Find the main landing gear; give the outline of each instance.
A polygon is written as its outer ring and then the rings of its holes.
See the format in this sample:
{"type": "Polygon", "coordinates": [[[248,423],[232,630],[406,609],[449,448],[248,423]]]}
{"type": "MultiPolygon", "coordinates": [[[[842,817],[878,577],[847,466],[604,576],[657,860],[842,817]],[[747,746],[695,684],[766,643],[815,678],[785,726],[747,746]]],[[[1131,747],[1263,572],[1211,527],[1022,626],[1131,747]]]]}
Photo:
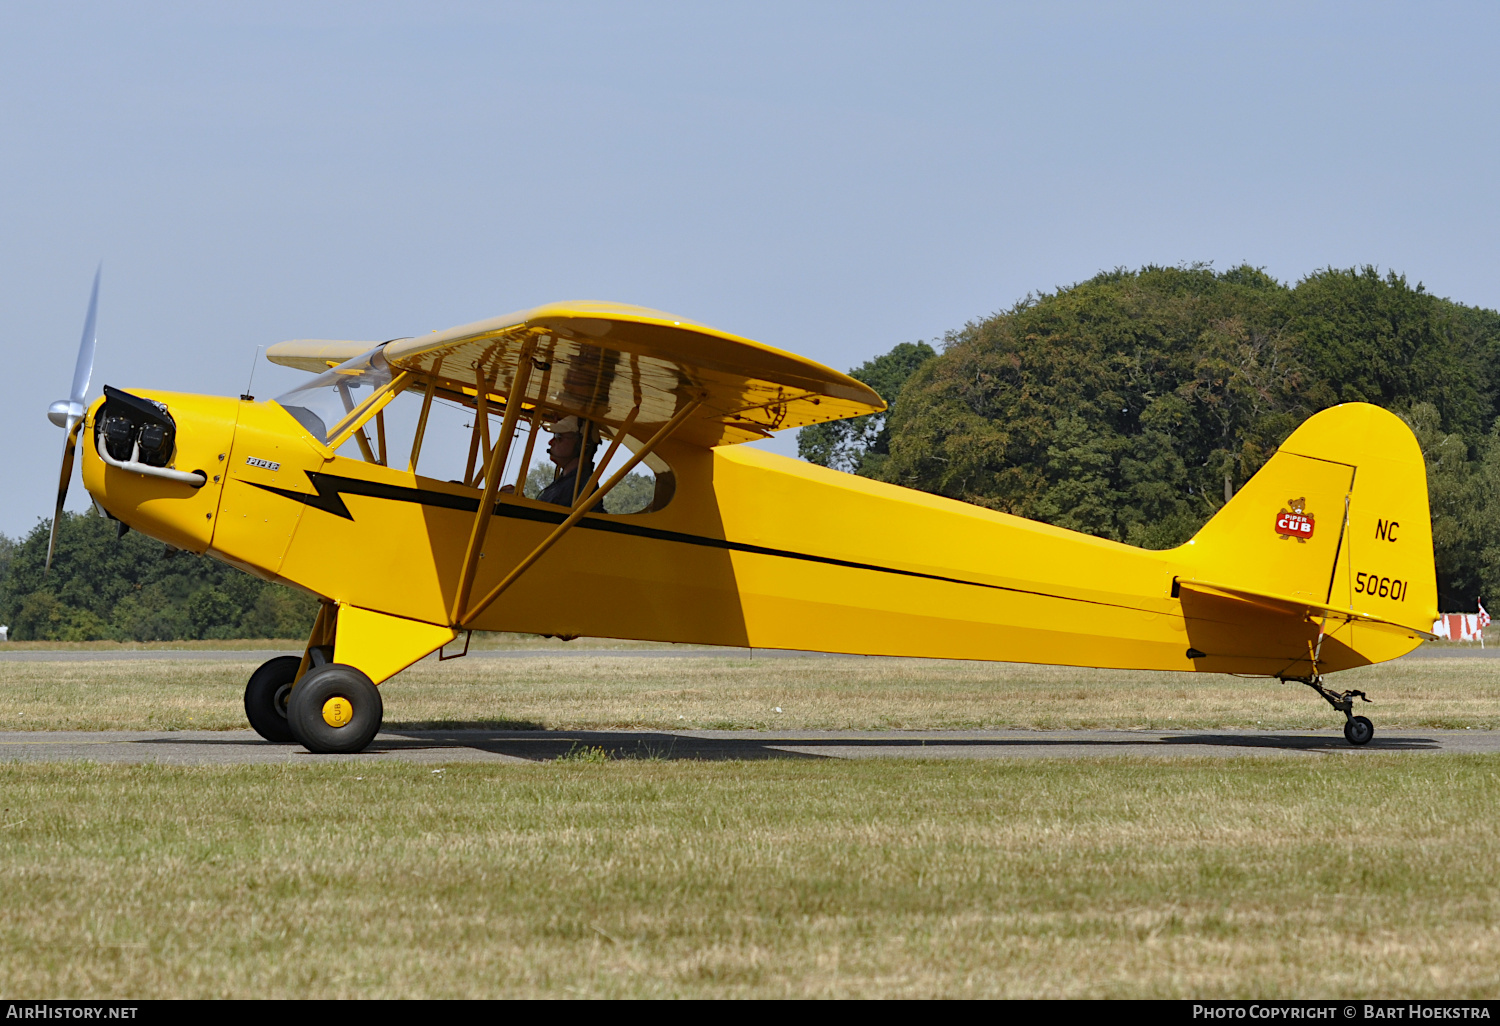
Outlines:
{"type": "Polygon", "coordinates": [[[1351,745],[1360,746],[1367,744],[1373,737],[1374,732],[1372,722],[1364,716],[1351,715],[1354,698],[1358,698],[1367,703],[1371,702],[1363,691],[1355,690],[1336,692],[1324,687],[1322,675],[1315,675],[1309,677],[1281,678],[1288,681],[1296,681],[1312,688],[1337,711],[1342,712],[1346,718],[1344,732],[1346,739],[1351,745]]]}
{"type": "Polygon", "coordinates": [[[249,678],[244,697],[246,714],[252,727],[266,740],[278,743],[299,742],[313,753],[352,753],[364,750],[374,738],[383,720],[383,703],[378,689],[364,673],[352,666],[327,662],[309,668],[299,681],[295,678],[302,657],[281,655],[266,662],[249,678]]]}
{"type": "Polygon", "coordinates": [[[244,692],[244,705],[247,718],[252,728],[266,740],[277,744],[295,741],[287,717],[287,703],[302,657],[289,655],[272,658],[260,666],[251,676],[244,692]]]}

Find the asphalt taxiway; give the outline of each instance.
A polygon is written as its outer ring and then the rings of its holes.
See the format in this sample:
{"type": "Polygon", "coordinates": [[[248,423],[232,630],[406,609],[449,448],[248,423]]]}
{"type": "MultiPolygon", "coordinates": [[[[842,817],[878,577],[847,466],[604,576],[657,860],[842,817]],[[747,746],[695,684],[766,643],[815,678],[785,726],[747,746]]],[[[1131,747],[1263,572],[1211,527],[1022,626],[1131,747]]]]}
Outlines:
{"type": "Polygon", "coordinates": [[[1380,729],[1372,742],[1356,749],[1337,731],[1190,731],[1063,730],[1039,731],[820,731],[442,730],[385,730],[363,754],[342,756],[312,755],[297,744],[269,744],[249,730],[216,731],[0,732],[0,760],[207,765],[282,763],[309,765],[330,761],[451,763],[456,762],[542,763],[582,750],[602,749],[609,758],[682,760],[854,758],[992,759],[996,758],[1152,756],[1226,756],[1357,757],[1371,753],[1500,753],[1500,730],[1380,729]]]}
{"type": "MultiPolygon", "coordinates": [[[[612,758],[642,759],[893,758],[986,758],[1150,756],[1355,755],[1376,752],[1500,753],[1500,730],[1383,729],[1377,722],[1374,741],[1360,749],[1347,744],[1338,725],[1320,731],[1187,730],[1169,731],[1098,730],[920,731],[706,731],[384,730],[366,752],[350,756],[314,756],[295,744],[270,744],[248,730],[222,731],[0,732],[0,760],[40,761],[81,760],[115,763],[160,763],[190,765],[273,763],[310,764],[331,759],[430,762],[542,762],[579,750],[599,748],[612,758]]],[[[520,649],[472,651],[470,658],[604,657],[739,658],[821,657],[813,652],[685,647],[668,649],[520,649]]],[[[285,652],[249,650],[6,651],[0,646],[0,661],[172,660],[261,660],[285,652]]],[[[1484,657],[1500,651],[1468,647],[1451,649],[1431,647],[1405,657],[1453,656],[1484,657]]]]}

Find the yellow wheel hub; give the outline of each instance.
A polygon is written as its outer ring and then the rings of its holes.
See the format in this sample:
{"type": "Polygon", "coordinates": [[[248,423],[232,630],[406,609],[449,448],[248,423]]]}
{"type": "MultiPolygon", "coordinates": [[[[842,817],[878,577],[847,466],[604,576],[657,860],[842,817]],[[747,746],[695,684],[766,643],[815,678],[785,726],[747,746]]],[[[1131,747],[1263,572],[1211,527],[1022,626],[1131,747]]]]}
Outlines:
{"type": "Polygon", "coordinates": [[[324,703],[322,710],[323,719],[329,726],[337,728],[343,727],[351,721],[353,711],[351,703],[345,698],[339,696],[335,696],[324,703]]]}

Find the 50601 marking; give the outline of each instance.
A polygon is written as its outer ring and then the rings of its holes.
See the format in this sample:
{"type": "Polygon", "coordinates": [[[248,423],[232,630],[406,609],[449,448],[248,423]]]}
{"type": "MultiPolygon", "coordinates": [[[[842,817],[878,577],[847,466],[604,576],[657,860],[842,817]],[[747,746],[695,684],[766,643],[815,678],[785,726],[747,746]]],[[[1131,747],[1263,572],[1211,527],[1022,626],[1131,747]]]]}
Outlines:
{"type": "Polygon", "coordinates": [[[1356,576],[1355,593],[1394,599],[1398,601],[1404,601],[1409,582],[1369,573],[1358,573],[1356,576]]]}

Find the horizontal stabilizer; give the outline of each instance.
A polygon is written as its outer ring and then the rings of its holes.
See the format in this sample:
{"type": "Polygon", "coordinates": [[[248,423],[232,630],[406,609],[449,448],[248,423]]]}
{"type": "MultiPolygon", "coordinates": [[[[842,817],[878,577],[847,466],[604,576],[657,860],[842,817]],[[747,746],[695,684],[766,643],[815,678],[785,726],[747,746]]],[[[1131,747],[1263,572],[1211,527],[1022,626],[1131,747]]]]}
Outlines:
{"type": "Polygon", "coordinates": [[[1267,610],[1305,618],[1310,621],[1321,620],[1325,626],[1325,633],[1333,633],[1333,624],[1353,623],[1414,639],[1434,640],[1435,636],[1431,633],[1370,614],[1349,609],[1340,609],[1327,605],[1280,595],[1264,593],[1203,581],[1182,581],[1178,583],[1179,590],[1196,592],[1243,602],[1267,610]]]}

